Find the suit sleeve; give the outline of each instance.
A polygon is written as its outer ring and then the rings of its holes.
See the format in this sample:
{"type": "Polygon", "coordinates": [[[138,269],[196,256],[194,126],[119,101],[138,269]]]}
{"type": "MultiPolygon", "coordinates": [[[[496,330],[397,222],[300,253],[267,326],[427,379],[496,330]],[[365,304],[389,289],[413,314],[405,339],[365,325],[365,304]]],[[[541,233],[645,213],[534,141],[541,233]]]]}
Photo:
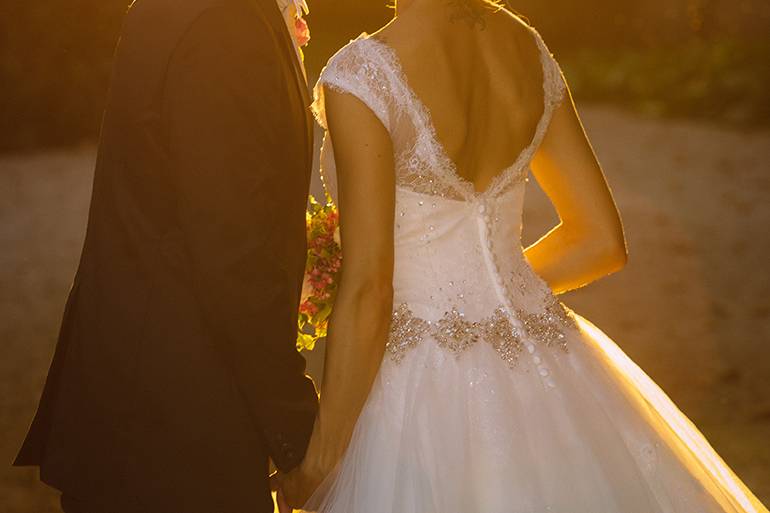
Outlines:
{"type": "Polygon", "coordinates": [[[272,29],[257,11],[246,8],[214,7],[202,14],[187,32],[171,59],[166,86],[167,136],[170,162],[177,193],[178,215],[191,261],[194,286],[208,330],[233,374],[237,386],[277,468],[286,472],[303,459],[317,409],[317,394],[312,380],[305,375],[305,361],[296,350],[296,311],[301,277],[296,275],[297,239],[304,236],[304,191],[300,201],[286,201],[287,189],[295,184],[281,156],[294,149],[286,147],[281,138],[296,127],[284,121],[292,115],[287,111],[289,88],[282,71],[284,55],[277,46],[272,29]]]}

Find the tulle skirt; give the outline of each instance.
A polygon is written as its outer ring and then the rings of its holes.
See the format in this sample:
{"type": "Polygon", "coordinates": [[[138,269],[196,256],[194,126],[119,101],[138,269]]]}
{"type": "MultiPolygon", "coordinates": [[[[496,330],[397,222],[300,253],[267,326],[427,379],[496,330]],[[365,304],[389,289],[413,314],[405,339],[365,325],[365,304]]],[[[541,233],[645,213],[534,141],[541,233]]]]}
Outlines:
{"type": "Polygon", "coordinates": [[[427,337],[398,363],[386,358],[356,426],[348,450],[338,466],[305,506],[305,510],[326,513],[661,513],[768,512],[731,471],[695,427],[648,376],[594,325],[572,312],[577,328],[568,332],[568,353],[556,348],[539,348],[535,354],[523,353],[511,369],[490,344],[479,342],[460,354],[451,353],[427,337]]]}

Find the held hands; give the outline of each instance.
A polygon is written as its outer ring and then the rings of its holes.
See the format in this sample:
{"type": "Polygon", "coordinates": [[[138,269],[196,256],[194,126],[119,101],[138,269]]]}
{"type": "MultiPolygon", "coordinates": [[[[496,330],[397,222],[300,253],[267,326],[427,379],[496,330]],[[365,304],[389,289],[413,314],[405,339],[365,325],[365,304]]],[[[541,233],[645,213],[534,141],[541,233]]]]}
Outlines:
{"type": "Polygon", "coordinates": [[[281,489],[281,486],[284,475],[276,470],[270,474],[269,479],[271,492],[276,492],[276,502],[279,513],[293,513],[293,507],[289,506],[285,498],[281,489]]]}
{"type": "Polygon", "coordinates": [[[277,502],[279,513],[292,513],[293,509],[298,509],[305,505],[313,493],[318,487],[325,477],[325,473],[321,472],[312,472],[307,469],[306,462],[285,475],[277,471],[270,475],[270,485],[272,490],[277,492],[277,502]]]}
{"type": "Polygon", "coordinates": [[[270,485],[272,490],[277,492],[277,501],[280,513],[289,513],[304,506],[313,494],[338,463],[347,446],[348,434],[353,428],[340,429],[338,424],[331,424],[322,422],[320,414],[316,419],[304,459],[300,465],[287,473],[275,472],[270,476],[270,485]],[[322,425],[328,426],[322,430],[322,425]],[[328,435],[330,431],[334,436],[328,435]],[[339,435],[344,432],[344,436],[339,435]]]}

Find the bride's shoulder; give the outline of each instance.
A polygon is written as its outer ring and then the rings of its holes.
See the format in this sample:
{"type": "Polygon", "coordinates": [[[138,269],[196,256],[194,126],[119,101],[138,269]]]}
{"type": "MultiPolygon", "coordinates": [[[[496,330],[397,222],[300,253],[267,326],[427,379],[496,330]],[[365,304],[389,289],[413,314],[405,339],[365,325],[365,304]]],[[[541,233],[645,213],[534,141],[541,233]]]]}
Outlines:
{"type": "Polygon", "coordinates": [[[361,67],[364,63],[372,61],[375,57],[370,40],[371,36],[367,33],[363,33],[356,38],[353,39],[334,53],[327,62],[320,75],[323,76],[341,68],[361,67]]]}
{"type": "Polygon", "coordinates": [[[350,40],[348,43],[341,47],[330,57],[329,62],[332,62],[338,60],[343,56],[356,52],[360,48],[361,42],[369,37],[367,33],[365,31],[355,38],[350,40]]]}
{"type": "Polygon", "coordinates": [[[550,69],[558,67],[555,57],[539,31],[525,16],[502,8],[495,20],[497,30],[489,30],[495,34],[495,48],[501,51],[501,55],[509,56],[529,66],[546,66],[550,74],[550,69]]]}
{"type": "Polygon", "coordinates": [[[537,32],[534,25],[530,21],[524,14],[514,11],[508,8],[501,8],[495,12],[493,19],[497,22],[505,24],[509,30],[523,35],[530,34],[536,34],[537,32]]]}
{"type": "Polygon", "coordinates": [[[320,73],[314,89],[312,110],[320,125],[326,129],[324,88],[354,95],[366,104],[387,126],[387,97],[391,90],[390,86],[393,74],[387,46],[373,39],[368,33],[363,33],[338,50],[328,61],[320,73]]]}
{"type": "Polygon", "coordinates": [[[338,50],[328,61],[320,73],[316,87],[322,84],[333,85],[347,84],[352,87],[360,89],[365,87],[383,89],[392,81],[392,77],[396,68],[392,51],[389,46],[367,33],[363,33],[338,50]]]}
{"type": "Polygon", "coordinates": [[[539,42],[543,39],[535,26],[531,23],[527,17],[522,14],[506,9],[502,9],[496,13],[491,23],[495,23],[499,30],[494,31],[500,38],[502,44],[508,43],[512,45],[519,46],[530,47],[533,39],[539,42]]]}

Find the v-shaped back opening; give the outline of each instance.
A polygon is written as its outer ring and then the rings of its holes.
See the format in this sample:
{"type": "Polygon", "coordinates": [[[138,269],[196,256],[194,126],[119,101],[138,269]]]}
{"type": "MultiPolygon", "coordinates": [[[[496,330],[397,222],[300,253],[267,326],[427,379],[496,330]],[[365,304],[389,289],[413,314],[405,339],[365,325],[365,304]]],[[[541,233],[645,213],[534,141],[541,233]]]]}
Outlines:
{"type": "Polygon", "coordinates": [[[493,195],[502,190],[510,179],[527,164],[538,144],[538,140],[544,130],[544,126],[548,120],[549,108],[548,88],[546,86],[547,75],[546,68],[548,52],[544,48],[540,41],[539,36],[533,28],[526,26],[526,28],[534,38],[540,63],[542,91],[543,95],[542,110],[528,143],[521,149],[511,163],[504,167],[491,178],[486,186],[481,188],[472,180],[460,174],[459,168],[446,149],[446,147],[438,135],[431,111],[410,84],[409,79],[403,69],[402,62],[396,50],[387,42],[375,36],[363,34],[366,39],[384,48],[390,57],[390,62],[416,113],[422,113],[421,119],[416,120],[418,130],[422,129],[428,132],[436,153],[439,158],[435,165],[445,166],[451,178],[456,181],[459,188],[472,198],[493,195]]]}

